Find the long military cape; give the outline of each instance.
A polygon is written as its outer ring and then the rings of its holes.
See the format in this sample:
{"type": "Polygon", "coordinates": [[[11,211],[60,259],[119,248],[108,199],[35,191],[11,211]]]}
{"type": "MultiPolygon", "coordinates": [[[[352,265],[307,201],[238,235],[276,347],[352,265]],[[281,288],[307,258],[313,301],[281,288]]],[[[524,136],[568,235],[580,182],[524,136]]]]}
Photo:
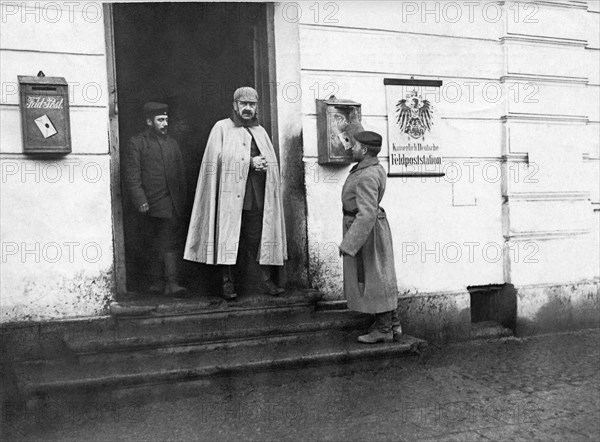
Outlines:
{"type": "Polygon", "coordinates": [[[259,263],[263,265],[282,265],[287,258],[287,249],[281,190],[281,182],[277,159],[270,139],[264,128],[258,125],[249,127],[252,137],[244,127],[238,126],[229,118],[217,122],[210,133],[200,170],[184,254],[184,259],[203,263],[231,265],[236,264],[239,242],[244,195],[251,159],[250,154],[251,138],[253,137],[262,155],[266,158],[268,163],[265,190],[263,224],[259,263]]]}

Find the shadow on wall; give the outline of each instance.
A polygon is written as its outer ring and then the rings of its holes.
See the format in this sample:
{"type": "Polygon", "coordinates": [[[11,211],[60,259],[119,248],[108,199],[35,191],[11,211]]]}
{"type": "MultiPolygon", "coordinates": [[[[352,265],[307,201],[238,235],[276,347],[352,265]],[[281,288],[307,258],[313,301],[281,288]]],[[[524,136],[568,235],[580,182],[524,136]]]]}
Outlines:
{"type": "Polygon", "coordinates": [[[293,285],[304,287],[308,286],[308,277],[307,273],[308,263],[306,212],[306,193],[305,174],[303,158],[303,138],[301,133],[296,136],[286,136],[280,149],[281,159],[281,171],[283,187],[283,199],[286,227],[288,254],[288,260],[286,264],[287,279],[293,285]]]}
{"type": "Polygon", "coordinates": [[[398,309],[403,330],[407,334],[424,339],[431,343],[444,343],[468,340],[472,338],[471,325],[471,309],[463,306],[468,305],[468,293],[448,293],[400,297],[398,309]]]}
{"type": "Polygon", "coordinates": [[[485,337],[478,334],[478,328],[493,321],[510,330],[517,336],[524,336],[589,328],[600,328],[599,281],[588,281],[577,284],[549,286],[516,287],[511,284],[480,286],[469,286],[467,292],[421,294],[399,298],[399,310],[403,328],[406,333],[438,344],[461,341],[485,337]]]}
{"type": "Polygon", "coordinates": [[[518,301],[524,311],[528,304],[539,304],[540,298],[547,301],[537,311],[533,317],[518,316],[516,327],[517,335],[522,336],[533,335],[543,333],[574,330],[600,327],[600,315],[599,284],[596,280],[577,284],[519,288],[518,293],[518,301]]]}

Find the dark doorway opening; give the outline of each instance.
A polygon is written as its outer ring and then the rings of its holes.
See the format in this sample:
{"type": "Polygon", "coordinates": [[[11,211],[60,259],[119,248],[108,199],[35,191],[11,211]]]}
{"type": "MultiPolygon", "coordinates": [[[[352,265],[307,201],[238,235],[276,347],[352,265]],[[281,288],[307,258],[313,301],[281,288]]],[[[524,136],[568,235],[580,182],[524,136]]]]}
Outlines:
{"type": "MultiPolygon", "coordinates": [[[[259,89],[260,99],[259,107],[261,123],[271,135],[267,59],[266,5],[255,3],[154,3],[136,4],[118,3],[113,5],[114,32],[120,155],[124,159],[130,138],[145,129],[142,107],[146,101],[166,102],[169,106],[169,133],[179,144],[185,164],[188,202],[184,219],[186,233],[199,170],[208,135],[215,122],[230,115],[233,91],[239,86],[250,85],[259,89]]],[[[128,292],[145,292],[148,284],[148,255],[144,247],[139,216],[125,188],[122,188],[123,222],[128,292]]],[[[185,262],[181,274],[184,283],[199,290],[212,290],[217,283],[214,267],[185,262]]],[[[126,171],[121,167],[122,178],[126,171]]]]}

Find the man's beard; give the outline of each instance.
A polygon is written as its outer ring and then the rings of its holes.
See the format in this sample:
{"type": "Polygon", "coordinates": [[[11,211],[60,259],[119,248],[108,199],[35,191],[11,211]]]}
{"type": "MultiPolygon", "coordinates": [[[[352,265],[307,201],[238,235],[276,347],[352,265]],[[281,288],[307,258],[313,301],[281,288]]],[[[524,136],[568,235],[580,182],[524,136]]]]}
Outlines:
{"type": "Polygon", "coordinates": [[[234,110],[238,117],[239,118],[245,121],[252,121],[257,119],[258,110],[257,112],[257,110],[251,111],[253,110],[243,110],[241,113],[238,109],[234,109],[234,110]]]}
{"type": "Polygon", "coordinates": [[[237,109],[235,107],[232,111],[231,118],[236,124],[246,126],[253,126],[258,125],[258,114],[257,110],[252,113],[245,112],[241,112],[237,109]]]}
{"type": "Polygon", "coordinates": [[[167,136],[168,134],[168,128],[164,128],[160,129],[156,127],[154,127],[152,128],[155,134],[161,136],[167,136]]]}

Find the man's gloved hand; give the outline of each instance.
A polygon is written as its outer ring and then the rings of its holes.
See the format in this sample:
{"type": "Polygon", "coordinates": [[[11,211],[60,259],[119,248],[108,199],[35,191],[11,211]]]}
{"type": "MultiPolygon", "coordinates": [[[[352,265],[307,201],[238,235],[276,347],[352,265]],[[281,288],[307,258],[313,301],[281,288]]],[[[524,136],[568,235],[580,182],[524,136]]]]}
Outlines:
{"type": "Polygon", "coordinates": [[[144,203],[138,207],[138,212],[143,213],[147,213],[149,210],[149,205],[148,203],[144,203]]]}

